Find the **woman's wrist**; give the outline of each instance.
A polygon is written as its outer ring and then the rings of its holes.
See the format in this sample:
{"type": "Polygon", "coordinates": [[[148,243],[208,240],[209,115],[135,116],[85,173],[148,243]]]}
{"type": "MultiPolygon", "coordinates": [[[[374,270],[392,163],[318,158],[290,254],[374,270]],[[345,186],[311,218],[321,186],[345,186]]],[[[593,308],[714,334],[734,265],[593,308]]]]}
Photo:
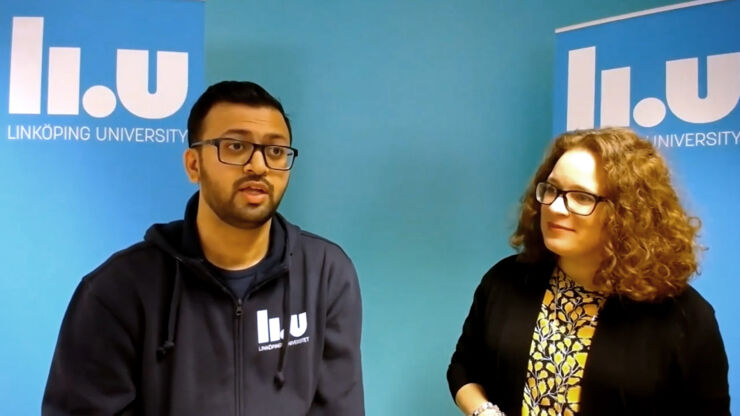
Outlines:
{"type": "Polygon", "coordinates": [[[495,405],[490,402],[486,401],[473,411],[469,416],[505,416],[505,414],[495,405]]]}

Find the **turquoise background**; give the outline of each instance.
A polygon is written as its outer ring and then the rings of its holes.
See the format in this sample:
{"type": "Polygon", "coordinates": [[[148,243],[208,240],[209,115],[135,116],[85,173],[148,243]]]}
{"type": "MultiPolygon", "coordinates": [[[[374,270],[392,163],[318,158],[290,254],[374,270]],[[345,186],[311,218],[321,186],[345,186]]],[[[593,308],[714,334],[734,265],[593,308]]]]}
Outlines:
{"type": "Polygon", "coordinates": [[[495,261],[513,252],[506,243],[515,223],[518,200],[552,136],[555,28],[677,2],[661,1],[420,1],[308,1],[246,2],[238,0],[219,0],[206,3],[206,82],[230,78],[255,80],[281,99],[294,123],[294,143],[301,151],[281,212],[303,227],[340,243],[353,259],[359,272],[364,300],[363,354],[367,415],[458,415],[445,381],[446,368],[480,277],[495,261]]]}
{"type": "MultiPolygon", "coordinates": [[[[350,0],[249,2],[242,0],[210,0],[205,2],[205,79],[208,84],[227,78],[257,81],[282,100],[293,122],[294,143],[301,151],[281,211],[296,224],[340,243],[353,259],[360,275],[364,301],[363,352],[367,415],[458,415],[447,388],[445,370],[479,279],[492,264],[512,252],[506,241],[515,224],[517,201],[551,137],[555,28],[677,2],[650,0],[600,1],[531,1],[350,0]]],[[[1,259],[6,268],[0,279],[0,415],[37,415],[59,326],[71,294],[80,279],[114,252],[139,239],[152,222],[179,218],[194,187],[188,183],[179,163],[183,147],[100,147],[96,158],[70,148],[8,141],[0,131],[0,201],[1,259]]],[[[168,13],[157,14],[174,37],[201,36],[203,27],[186,24],[168,13]]],[[[9,20],[0,27],[4,39],[9,38],[9,20]]],[[[1,1],[0,15],[10,15],[6,1],[1,1]]],[[[59,46],[56,34],[46,46],[59,46]]],[[[84,45],[71,35],[71,46],[84,45]]],[[[0,62],[6,69],[7,53],[0,62]]]]}

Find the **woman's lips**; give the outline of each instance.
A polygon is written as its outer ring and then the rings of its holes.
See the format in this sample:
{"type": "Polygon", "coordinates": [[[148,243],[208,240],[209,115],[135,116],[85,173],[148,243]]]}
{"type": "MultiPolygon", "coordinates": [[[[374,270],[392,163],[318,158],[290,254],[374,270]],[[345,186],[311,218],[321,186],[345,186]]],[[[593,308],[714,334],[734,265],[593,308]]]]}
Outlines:
{"type": "Polygon", "coordinates": [[[556,230],[558,230],[574,232],[575,230],[571,228],[565,226],[550,222],[547,223],[549,229],[556,230]]]}

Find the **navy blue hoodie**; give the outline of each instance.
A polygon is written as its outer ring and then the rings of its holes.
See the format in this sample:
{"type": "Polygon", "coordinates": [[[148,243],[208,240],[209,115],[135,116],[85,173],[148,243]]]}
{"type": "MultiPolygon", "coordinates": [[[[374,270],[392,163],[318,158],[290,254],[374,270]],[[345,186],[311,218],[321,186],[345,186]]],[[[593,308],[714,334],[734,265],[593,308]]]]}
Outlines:
{"type": "Polygon", "coordinates": [[[352,263],[339,246],[290,224],[277,213],[272,220],[281,222],[286,234],[285,252],[280,262],[267,272],[259,275],[243,299],[237,299],[206,265],[195,224],[198,194],[189,201],[184,221],[153,225],[147,232],[144,241],[118,253],[81,280],[64,317],[41,408],[44,415],[101,414],[154,415],[365,415],[360,355],[361,303],[357,276],[352,263]]]}

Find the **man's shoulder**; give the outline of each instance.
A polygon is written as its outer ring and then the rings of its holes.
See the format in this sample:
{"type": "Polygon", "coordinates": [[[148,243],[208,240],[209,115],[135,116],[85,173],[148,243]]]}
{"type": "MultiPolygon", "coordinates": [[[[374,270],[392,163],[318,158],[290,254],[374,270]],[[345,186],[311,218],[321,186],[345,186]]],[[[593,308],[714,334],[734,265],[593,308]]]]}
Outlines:
{"type": "Polygon", "coordinates": [[[322,254],[331,259],[341,261],[351,261],[348,255],[339,244],[324,237],[311,232],[299,229],[297,235],[297,245],[308,253],[315,254],[322,254]]]}
{"type": "Polygon", "coordinates": [[[97,287],[113,285],[119,287],[126,282],[132,283],[140,281],[150,281],[153,274],[162,269],[165,259],[164,253],[152,243],[147,241],[140,241],[114,253],[93,270],[83,277],[82,282],[87,285],[97,287]]]}
{"type": "Polygon", "coordinates": [[[332,241],[327,238],[311,232],[299,228],[298,232],[298,236],[301,242],[310,246],[320,247],[324,249],[331,248],[341,250],[343,251],[342,247],[339,244],[332,241]]]}
{"type": "Polygon", "coordinates": [[[278,219],[284,223],[289,235],[288,240],[294,239],[293,245],[292,249],[298,249],[304,251],[308,254],[315,255],[323,254],[329,256],[349,260],[349,256],[339,244],[327,238],[303,229],[287,220],[286,218],[278,214],[278,219]],[[293,238],[289,237],[293,234],[293,238]]]}

